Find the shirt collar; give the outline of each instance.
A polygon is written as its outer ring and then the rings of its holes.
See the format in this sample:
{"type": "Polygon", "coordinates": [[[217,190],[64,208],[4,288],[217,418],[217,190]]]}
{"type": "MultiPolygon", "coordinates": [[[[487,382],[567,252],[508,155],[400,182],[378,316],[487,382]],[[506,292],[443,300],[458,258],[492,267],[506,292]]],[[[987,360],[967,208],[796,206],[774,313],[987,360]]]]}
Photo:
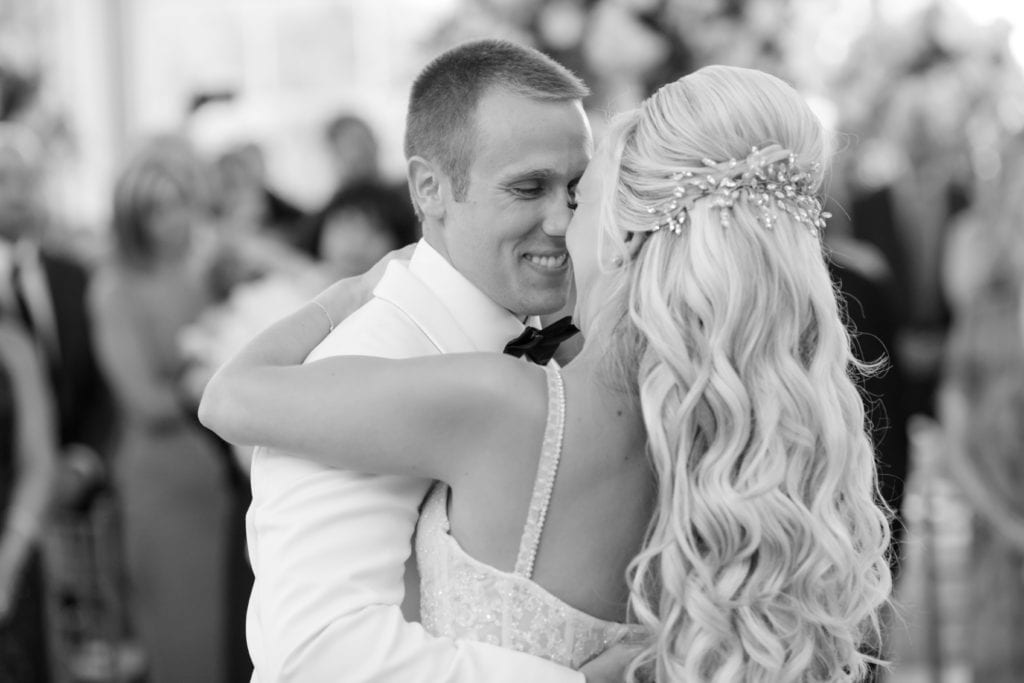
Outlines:
{"type": "Polygon", "coordinates": [[[22,266],[38,258],[38,250],[31,241],[23,238],[13,241],[0,238],[0,277],[10,278],[16,263],[22,266]]]}
{"type": "MultiPolygon", "coordinates": [[[[0,290],[4,290],[11,282],[14,263],[14,249],[13,245],[5,240],[0,239],[0,290]]],[[[5,292],[0,291],[0,295],[6,296],[5,292]]],[[[4,299],[0,298],[0,303],[5,303],[4,299]]]]}
{"type": "Polygon", "coordinates": [[[409,263],[409,271],[420,280],[442,301],[462,327],[479,351],[502,351],[508,341],[521,333],[524,327],[523,321],[515,315],[495,302],[482,292],[422,238],[416,247],[409,263]]]}

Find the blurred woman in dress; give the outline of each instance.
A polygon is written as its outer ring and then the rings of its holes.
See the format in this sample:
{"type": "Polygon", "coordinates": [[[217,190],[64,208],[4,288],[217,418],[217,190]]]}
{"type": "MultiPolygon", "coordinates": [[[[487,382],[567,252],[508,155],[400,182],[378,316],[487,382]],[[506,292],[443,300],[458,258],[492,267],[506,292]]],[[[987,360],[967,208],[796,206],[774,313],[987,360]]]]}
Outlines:
{"type": "Polygon", "coordinates": [[[150,683],[220,681],[225,648],[223,634],[226,503],[222,456],[199,425],[182,384],[184,365],[179,344],[179,331],[194,320],[209,302],[206,268],[196,246],[213,213],[213,182],[209,170],[183,140],[169,137],[152,140],[131,158],[117,179],[113,201],[113,248],[110,262],[98,274],[90,296],[96,324],[96,348],[120,406],[122,426],[117,463],[125,529],[125,541],[136,629],[149,658],[150,683]]]}
{"type": "Polygon", "coordinates": [[[1022,331],[1024,269],[1024,137],[1019,133],[1002,154],[1001,171],[994,179],[980,178],[975,206],[957,221],[952,230],[945,260],[945,287],[954,312],[941,405],[942,424],[949,437],[945,454],[952,480],[958,485],[973,513],[969,580],[971,608],[968,613],[969,655],[975,680],[999,683],[1023,680],[1024,650],[1020,646],[1024,625],[1024,504],[1020,494],[1024,487],[1024,335],[1022,331]]]}

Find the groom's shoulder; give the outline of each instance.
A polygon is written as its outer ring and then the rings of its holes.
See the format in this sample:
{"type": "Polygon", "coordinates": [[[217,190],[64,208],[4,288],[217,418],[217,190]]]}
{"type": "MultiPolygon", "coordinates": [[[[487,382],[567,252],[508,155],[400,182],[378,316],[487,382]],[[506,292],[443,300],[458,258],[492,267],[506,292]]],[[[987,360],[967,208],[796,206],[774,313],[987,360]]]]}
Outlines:
{"type": "Polygon", "coordinates": [[[437,353],[436,347],[408,313],[391,301],[375,296],[343,321],[313,350],[307,360],[313,360],[336,355],[367,355],[387,357],[407,357],[437,353]]]}

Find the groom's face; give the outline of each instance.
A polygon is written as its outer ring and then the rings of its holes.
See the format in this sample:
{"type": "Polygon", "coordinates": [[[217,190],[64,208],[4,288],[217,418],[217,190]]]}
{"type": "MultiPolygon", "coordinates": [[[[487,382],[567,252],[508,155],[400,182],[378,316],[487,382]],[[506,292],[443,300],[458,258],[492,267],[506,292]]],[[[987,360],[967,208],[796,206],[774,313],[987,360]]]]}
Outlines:
{"type": "Polygon", "coordinates": [[[579,101],[544,102],[496,89],[483,97],[477,107],[466,195],[462,201],[446,200],[444,227],[445,246],[452,264],[489,297],[517,315],[536,315],[557,311],[565,305],[569,288],[571,269],[565,244],[565,232],[572,215],[572,193],[584,171],[592,151],[592,137],[586,116],[579,101]]]}

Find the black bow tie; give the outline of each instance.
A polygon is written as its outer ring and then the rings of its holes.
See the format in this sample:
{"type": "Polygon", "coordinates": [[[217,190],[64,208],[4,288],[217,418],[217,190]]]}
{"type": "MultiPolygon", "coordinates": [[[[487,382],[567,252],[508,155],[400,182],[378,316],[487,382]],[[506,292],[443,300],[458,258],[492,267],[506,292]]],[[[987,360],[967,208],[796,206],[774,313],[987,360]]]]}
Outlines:
{"type": "Polygon", "coordinates": [[[539,330],[531,326],[527,326],[521,334],[512,340],[505,346],[504,353],[517,357],[525,357],[535,363],[545,365],[550,361],[559,345],[564,341],[570,338],[579,331],[571,322],[571,318],[567,316],[539,330]]]}

